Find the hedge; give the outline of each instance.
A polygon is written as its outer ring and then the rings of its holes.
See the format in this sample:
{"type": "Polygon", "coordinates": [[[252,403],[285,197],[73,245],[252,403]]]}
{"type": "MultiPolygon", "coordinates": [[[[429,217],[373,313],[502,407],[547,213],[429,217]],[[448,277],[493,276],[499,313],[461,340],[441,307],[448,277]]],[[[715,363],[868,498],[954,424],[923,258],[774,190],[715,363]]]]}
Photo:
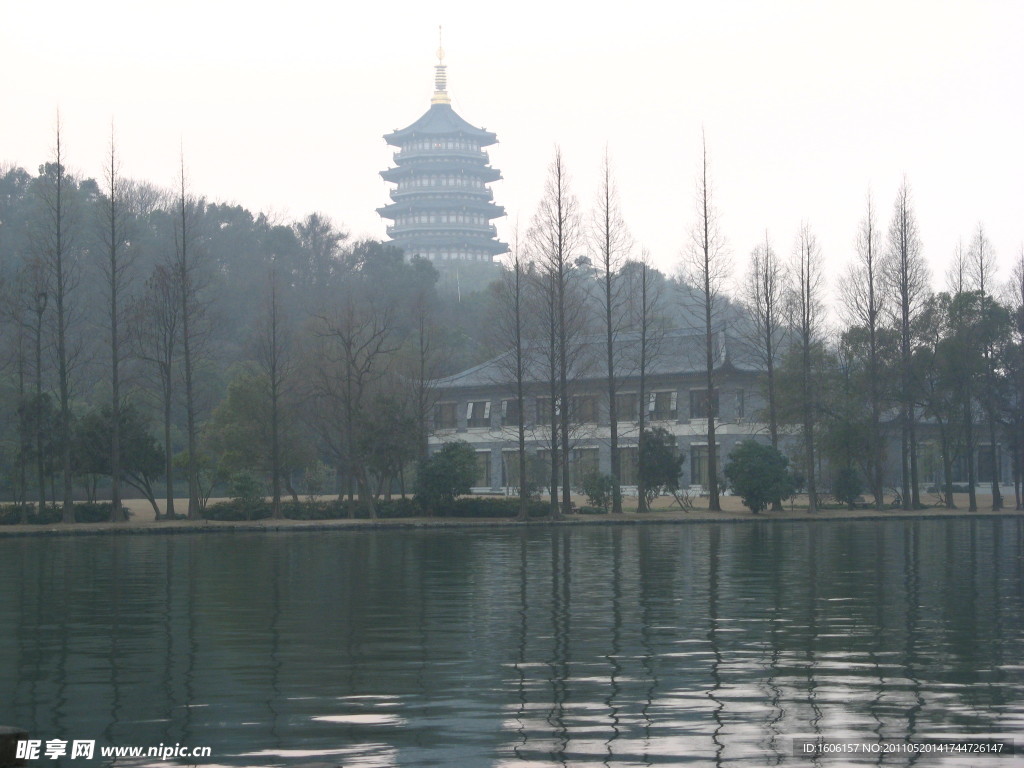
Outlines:
{"type": "MultiPolygon", "coordinates": [[[[463,497],[443,505],[431,516],[443,518],[511,519],[519,514],[519,500],[514,498],[493,498],[463,497]]],[[[304,502],[282,501],[282,514],[285,519],[303,520],[367,519],[369,515],[364,505],[358,501],[346,500],[304,502]]],[[[233,500],[212,504],[204,510],[203,517],[208,520],[225,521],[263,520],[271,518],[271,503],[264,501],[255,503],[233,500]]],[[[389,500],[378,500],[375,505],[378,519],[414,518],[427,516],[416,500],[407,498],[389,500]]],[[[528,505],[528,515],[533,518],[548,516],[550,507],[546,502],[530,501],[528,505]]]]}
{"type": "MultiPolygon", "coordinates": [[[[110,502],[96,503],[79,502],[74,504],[75,518],[76,522],[83,523],[106,522],[110,520],[112,506],[110,502]]],[[[38,504],[28,504],[28,524],[43,525],[49,525],[61,522],[62,518],[62,512],[61,507],[55,504],[50,504],[45,507],[43,514],[38,514],[38,504]]],[[[0,505],[0,525],[9,525],[20,524],[22,505],[16,504],[0,505]]],[[[126,508],[122,507],[125,516],[130,518],[131,512],[126,508]]]]}

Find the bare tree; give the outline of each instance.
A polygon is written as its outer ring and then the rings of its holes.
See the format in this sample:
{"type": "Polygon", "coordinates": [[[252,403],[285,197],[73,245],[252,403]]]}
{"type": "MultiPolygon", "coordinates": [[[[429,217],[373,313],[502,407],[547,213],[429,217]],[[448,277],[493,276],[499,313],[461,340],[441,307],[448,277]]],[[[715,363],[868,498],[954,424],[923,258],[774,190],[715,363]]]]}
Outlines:
{"type": "Polygon", "coordinates": [[[274,519],[281,519],[282,463],[281,447],[286,411],[286,400],[292,392],[296,363],[291,351],[294,347],[290,325],[282,302],[278,274],[272,266],[269,275],[264,317],[256,339],[256,362],[265,379],[266,395],[270,421],[269,430],[270,443],[269,452],[272,494],[272,515],[274,519]]]}
{"type": "Polygon", "coordinates": [[[966,261],[967,287],[971,290],[979,291],[984,302],[990,301],[995,284],[997,265],[995,254],[991,243],[985,232],[983,223],[979,223],[969,245],[966,261]]]}
{"type": "Polygon", "coordinates": [[[578,347],[575,343],[582,330],[585,303],[576,294],[573,258],[580,242],[580,225],[578,204],[570,189],[569,176],[564,164],[560,149],[556,148],[555,156],[549,168],[544,194],[533,220],[529,235],[530,247],[539,268],[539,284],[544,294],[548,321],[549,365],[551,396],[550,410],[552,431],[552,516],[558,515],[554,496],[558,485],[558,474],[561,469],[561,513],[568,514],[571,510],[570,467],[570,372],[576,361],[578,347]]]}
{"type": "Polygon", "coordinates": [[[750,322],[749,340],[765,371],[767,394],[767,410],[769,433],[772,446],[779,449],[779,425],[776,394],[776,369],[783,351],[787,330],[785,319],[785,302],[788,291],[786,269],[773,248],[766,231],[764,243],[756,247],[752,253],[743,296],[750,322]]]}
{"type": "Polygon", "coordinates": [[[178,352],[177,347],[181,317],[180,287],[173,264],[157,265],[146,283],[142,295],[130,306],[130,335],[134,356],[143,363],[148,378],[153,379],[158,389],[162,412],[166,491],[165,518],[172,521],[175,517],[173,447],[172,441],[174,388],[178,352]]]}
{"type": "Polygon", "coordinates": [[[413,414],[417,425],[416,454],[417,461],[424,462],[428,457],[428,444],[430,432],[430,418],[437,400],[435,381],[442,373],[442,352],[437,343],[436,312],[428,285],[419,285],[413,295],[410,307],[412,325],[411,354],[406,356],[407,369],[405,379],[412,384],[411,398],[413,414]]]}
{"type": "MultiPolygon", "coordinates": [[[[777,368],[780,363],[788,330],[785,319],[785,303],[788,292],[788,278],[785,266],[775,253],[766,230],[764,242],[753,249],[745,283],[742,289],[742,297],[749,320],[746,332],[747,341],[765,371],[765,379],[769,436],[773,447],[779,450],[779,426],[777,380],[777,368]]],[[[772,510],[781,510],[781,502],[777,500],[772,503],[772,510]]]]}
{"type": "Polygon", "coordinates": [[[175,241],[175,276],[178,286],[178,297],[182,307],[179,317],[181,333],[181,356],[186,417],[187,453],[186,470],[189,496],[188,517],[193,520],[199,517],[202,505],[200,492],[197,413],[198,407],[195,377],[195,368],[206,339],[205,317],[207,306],[204,295],[205,279],[195,246],[194,219],[195,201],[190,200],[187,195],[184,159],[182,155],[180,166],[180,181],[176,205],[177,211],[174,233],[175,241]]]}
{"type": "Polygon", "coordinates": [[[46,427],[43,422],[43,318],[47,305],[46,270],[39,260],[32,259],[21,265],[13,284],[4,283],[3,303],[13,330],[13,354],[16,371],[18,402],[17,499],[21,507],[20,523],[28,524],[28,470],[30,457],[35,459],[37,475],[38,507],[40,515],[45,509],[45,461],[44,444],[46,427]],[[34,359],[29,357],[34,348],[34,359]],[[30,396],[30,385],[35,387],[30,396]]]}
{"type": "Polygon", "coordinates": [[[892,297],[890,310],[899,339],[899,390],[901,433],[902,499],[905,510],[921,507],[919,483],[915,384],[912,361],[913,345],[912,331],[914,321],[920,312],[928,292],[928,271],[922,256],[917,224],[911,205],[910,184],[905,180],[898,191],[888,235],[888,249],[883,267],[888,294],[892,297]]]}
{"type": "Polygon", "coordinates": [[[809,226],[805,223],[801,228],[796,247],[793,266],[795,325],[795,339],[799,361],[799,377],[801,424],[806,462],[808,505],[808,513],[817,512],[816,454],[815,437],[818,408],[817,377],[815,370],[815,358],[820,355],[823,338],[822,295],[824,288],[821,251],[809,226]]]}
{"type": "MultiPolygon", "coordinates": [[[[984,360],[983,378],[985,383],[980,401],[985,413],[989,436],[989,447],[991,454],[991,507],[994,512],[1003,508],[1003,503],[1000,487],[1000,464],[997,450],[996,431],[998,418],[997,395],[999,389],[997,380],[999,363],[989,336],[985,334],[987,342],[982,352],[984,360]]],[[[993,301],[991,294],[995,286],[996,258],[990,241],[985,233],[983,226],[980,222],[970,244],[967,262],[968,286],[979,294],[981,315],[984,320],[993,301]]]]}
{"type": "Polygon", "coordinates": [[[72,301],[80,280],[75,240],[74,181],[67,173],[60,118],[58,113],[55,134],[55,146],[52,161],[43,166],[39,186],[43,220],[36,240],[49,273],[47,278],[48,296],[52,299],[54,349],[56,356],[59,404],[58,434],[61,448],[62,488],[62,520],[66,523],[74,523],[72,450],[71,441],[71,418],[72,374],[81,351],[80,347],[72,337],[76,312],[72,301]]]}
{"type": "Polygon", "coordinates": [[[631,241],[622,216],[608,152],[606,147],[600,174],[600,183],[592,233],[601,273],[601,306],[604,318],[607,398],[610,436],[610,466],[612,481],[612,514],[622,514],[621,474],[619,450],[617,400],[619,369],[617,342],[623,323],[623,297],[618,272],[630,252],[631,241]]]}
{"type": "Polygon", "coordinates": [[[691,298],[696,302],[700,315],[700,330],[704,337],[705,377],[704,410],[707,416],[709,511],[720,511],[716,433],[717,410],[716,383],[716,361],[715,332],[725,305],[724,289],[731,267],[723,237],[719,231],[718,214],[714,204],[712,187],[709,177],[709,164],[705,139],[702,134],[702,161],[696,189],[696,219],[691,233],[689,246],[684,254],[683,273],[691,298]]]}
{"type": "Polygon", "coordinates": [[[124,294],[130,289],[134,252],[126,246],[126,236],[124,218],[122,211],[122,179],[120,175],[114,133],[112,125],[105,175],[107,199],[104,206],[102,237],[106,250],[105,258],[100,262],[107,294],[110,350],[111,400],[112,408],[110,458],[111,474],[111,522],[122,522],[126,520],[121,502],[121,479],[122,469],[120,440],[122,403],[121,388],[121,364],[127,348],[123,331],[125,316],[124,294]]]}
{"type": "Polygon", "coordinates": [[[48,275],[45,266],[36,260],[29,268],[28,284],[31,288],[31,311],[34,316],[34,372],[35,394],[33,412],[38,495],[38,513],[44,515],[46,503],[46,426],[44,418],[43,357],[43,324],[48,302],[48,275]]]}
{"type": "Polygon", "coordinates": [[[964,249],[962,237],[958,242],[954,252],[952,263],[947,271],[946,277],[947,281],[947,287],[950,293],[954,295],[964,292],[967,288],[969,271],[969,260],[967,251],[964,249]]]}
{"type": "Polygon", "coordinates": [[[547,384],[547,402],[538,399],[537,410],[538,427],[542,425],[541,408],[546,409],[545,419],[548,427],[549,465],[548,485],[550,501],[550,518],[556,520],[559,516],[559,488],[560,484],[561,452],[566,449],[560,445],[559,420],[563,412],[559,405],[559,360],[557,295],[554,274],[538,267],[532,270],[532,298],[545,328],[544,373],[547,384]]]}
{"type": "Polygon", "coordinates": [[[319,419],[322,436],[338,464],[344,467],[346,475],[355,480],[360,498],[371,518],[376,518],[373,489],[370,482],[366,450],[372,443],[372,437],[365,434],[364,409],[371,408],[375,386],[387,377],[392,356],[399,348],[394,336],[394,316],[389,306],[375,300],[360,288],[359,281],[351,281],[338,298],[340,305],[335,311],[316,317],[314,321],[315,392],[325,418],[319,419]]]}
{"type": "Polygon", "coordinates": [[[630,373],[636,376],[638,385],[637,490],[639,513],[648,512],[647,495],[645,486],[644,449],[646,427],[647,377],[652,365],[662,353],[665,330],[665,324],[661,315],[664,302],[664,277],[651,267],[649,253],[644,249],[639,262],[631,262],[623,267],[626,279],[630,325],[636,337],[636,344],[631,346],[636,357],[631,362],[630,373]]]}
{"type": "Polygon", "coordinates": [[[880,235],[877,229],[873,200],[869,192],[866,198],[865,214],[858,228],[856,242],[856,257],[847,274],[842,299],[848,323],[865,331],[867,345],[865,367],[869,413],[868,438],[871,454],[868,461],[870,485],[876,508],[881,509],[884,505],[885,440],[882,426],[883,392],[881,380],[882,354],[881,349],[886,292],[883,277],[880,235]]]}
{"type": "Polygon", "coordinates": [[[950,320],[951,298],[949,293],[943,293],[929,298],[917,324],[919,347],[916,351],[916,365],[920,373],[923,414],[931,418],[938,434],[943,468],[943,501],[946,508],[956,509],[953,487],[953,463],[959,448],[959,411],[958,384],[965,376],[951,375],[952,370],[963,371],[950,333],[950,320]]]}
{"type": "MultiPolygon", "coordinates": [[[[517,228],[513,240],[510,256],[502,275],[495,329],[499,335],[501,346],[511,347],[509,353],[500,358],[500,367],[514,391],[515,423],[517,438],[517,460],[519,507],[517,519],[521,521],[526,520],[530,490],[527,469],[525,401],[526,385],[532,350],[528,342],[529,327],[528,318],[528,280],[517,228]]],[[[503,412],[503,417],[507,417],[507,412],[503,412]]]]}
{"type": "Polygon", "coordinates": [[[1011,384],[1011,418],[1010,428],[1013,457],[1013,478],[1016,507],[1017,511],[1024,508],[1022,485],[1024,481],[1024,246],[1022,246],[1017,259],[1013,265],[1011,277],[1007,288],[1008,302],[1012,315],[1012,340],[1007,354],[1011,384]]]}

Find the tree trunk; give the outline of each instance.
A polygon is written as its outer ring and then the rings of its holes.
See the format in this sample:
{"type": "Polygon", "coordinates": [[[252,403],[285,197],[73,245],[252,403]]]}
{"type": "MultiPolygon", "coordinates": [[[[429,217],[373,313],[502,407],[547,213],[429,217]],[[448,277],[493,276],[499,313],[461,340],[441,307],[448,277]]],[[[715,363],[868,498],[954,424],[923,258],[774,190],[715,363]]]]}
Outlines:
{"type": "Polygon", "coordinates": [[[909,432],[910,456],[911,500],[911,509],[918,509],[922,508],[920,493],[920,483],[918,463],[918,446],[916,416],[916,409],[912,403],[910,409],[909,432]]]}
{"type": "Polygon", "coordinates": [[[991,413],[988,419],[992,468],[992,511],[1000,511],[1003,507],[1003,502],[1000,487],[1000,463],[998,453],[996,439],[995,419],[991,413]]]}
{"type": "Polygon", "coordinates": [[[165,516],[168,521],[176,518],[174,490],[174,470],[171,432],[172,428],[172,410],[171,373],[169,368],[164,375],[163,410],[165,459],[166,495],[166,503],[165,516]]]}
{"type": "Polygon", "coordinates": [[[975,444],[973,418],[973,411],[970,401],[971,394],[969,390],[965,402],[965,420],[964,424],[965,446],[965,451],[967,463],[969,507],[969,512],[977,512],[975,460],[975,444]]]}
{"type": "Polygon", "coordinates": [[[940,447],[942,452],[943,468],[943,484],[945,500],[945,507],[948,509],[956,509],[954,497],[953,482],[953,459],[948,430],[948,425],[945,425],[940,419],[936,419],[940,436],[940,447]]]}

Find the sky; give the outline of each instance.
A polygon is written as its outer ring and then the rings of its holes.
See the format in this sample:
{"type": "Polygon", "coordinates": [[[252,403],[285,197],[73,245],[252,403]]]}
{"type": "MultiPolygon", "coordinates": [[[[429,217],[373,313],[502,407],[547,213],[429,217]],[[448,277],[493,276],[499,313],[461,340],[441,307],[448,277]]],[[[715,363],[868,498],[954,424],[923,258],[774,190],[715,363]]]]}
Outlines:
{"type": "Polygon", "coordinates": [[[777,251],[788,256],[804,221],[817,236],[834,289],[839,287],[870,192],[884,231],[900,184],[908,182],[934,287],[941,289],[954,248],[984,226],[1005,279],[1024,245],[1024,4],[1016,0],[957,2],[646,2],[600,4],[527,0],[508,5],[455,0],[370,2],[179,0],[32,3],[0,0],[0,165],[14,163],[32,171],[52,155],[58,109],[69,167],[100,179],[113,123],[123,174],[171,188],[183,155],[191,192],[290,220],[321,211],[357,237],[386,237],[375,209],[387,203],[389,186],[378,173],[394,163],[382,135],[411,123],[430,107],[439,24],[443,27],[449,90],[455,110],[468,121],[498,134],[490,161],[504,176],[492,189],[508,215],[496,223],[505,242],[530,225],[555,148],[560,147],[582,209],[593,207],[601,159],[608,150],[629,230],[660,268],[674,274],[695,219],[695,192],[704,135],[720,225],[738,279],[753,247],[768,235],[777,251]]]}

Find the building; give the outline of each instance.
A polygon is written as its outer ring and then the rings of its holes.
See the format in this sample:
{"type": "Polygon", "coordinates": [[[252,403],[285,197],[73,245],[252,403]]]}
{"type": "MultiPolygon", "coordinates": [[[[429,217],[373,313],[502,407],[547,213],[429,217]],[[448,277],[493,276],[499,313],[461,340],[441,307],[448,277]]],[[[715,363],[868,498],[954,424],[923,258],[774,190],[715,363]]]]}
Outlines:
{"type": "MultiPolygon", "coordinates": [[[[628,488],[636,484],[639,409],[644,407],[646,427],[662,427],[674,435],[686,456],[683,485],[707,486],[708,460],[704,335],[677,331],[659,341],[659,353],[648,366],[643,404],[639,398],[639,378],[629,360],[636,357],[638,342],[626,340],[621,346],[623,369],[617,397],[622,484],[628,488]]],[[[452,440],[464,440],[477,452],[478,476],[473,492],[509,492],[518,487],[517,404],[507,362],[510,353],[436,382],[431,451],[452,440]]],[[[720,332],[716,336],[716,377],[718,384],[712,406],[718,414],[716,443],[719,466],[738,443],[755,435],[767,440],[767,427],[754,419],[763,407],[758,365],[737,341],[720,332]]],[[[609,472],[611,461],[606,379],[599,370],[604,341],[595,339],[584,342],[579,359],[593,362],[574,371],[570,407],[572,485],[578,488],[583,477],[592,471],[609,472]]],[[[524,405],[531,484],[545,487],[550,446],[550,385],[537,365],[529,375],[524,405]]]]}
{"type": "MultiPolygon", "coordinates": [[[[669,430],[685,455],[681,485],[707,489],[708,459],[704,335],[674,330],[659,341],[659,352],[647,368],[644,403],[639,401],[635,340],[622,339],[620,349],[623,372],[619,379],[617,402],[621,480],[627,494],[636,481],[639,408],[646,409],[645,425],[669,430]]],[[[513,493],[519,486],[516,400],[514,379],[510,373],[511,352],[436,382],[430,451],[456,439],[468,443],[477,453],[478,470],[474,493],[513,493]]],[[[750,437],[768,443],[768,428],[764,421],[763,368],[742,340],[722,330],[715,335],[715,373],[717,385],[711,406],[717,414],[716,439],[719,470],[738,443],[750,437]]],[[[584,342],[578,359],[589,361],[571,373],[572,391],[570,404],[572,488],[579,490],[583,476],[593,471],[609,473],[611,462],[606,380],[600,365],[604,341],[596,338],[584,342]]],[[[528,373],[524,400],[529,480],[533,487],[546,488],[549,479],[551,390],[541,364],[528,373]]],[[[925,418],[919,424],[919,457],[922,494],[927,503],[938,504],[942,480],[942,460],[936,425],[925,418]]],[[[975,453],[977,491],[987,495],[998,461],[1003,496],[1013,501],[1012,451],[980,440],[975,453]]],[[[887,491],[900,487],[900,444],[896,410],[883,414],[887,461],[884,482],[887,491]]],[[[798,467],[801,450],[798,427],[784,427],[783,447],[798,467]]],[[[953,460],[953,479],[958,493],[966,492],[966,459],[960,454],[953,460]]],[[[819,492],[827,493],[833,477],[827,461],[819,454],[819,492]]]]}
{"type": "Polygon", "coordinates": [[[407,258],[422,257],[440,267],[452,263],[492,263],[495,256],[509,251],[507,245],[497,240],[497,231],[491,221],[504,215],[504,209],[494,203],[490,184],[502,178],[499,171],[491,167],[485,148],[498,142],[495,134],[473,126],[455,112],[446,89],[446,68],[443,49],[438,49],[434,92],[429,110],[409,126],[383,136],[387,143],[399,149],[394,155],[395,166],[382,172],[380,176],[396,185],[390,192],[392,203],[376,210],[380,216],[394,223],[386,228],[392,244],[402,249],[407,258]]]}

